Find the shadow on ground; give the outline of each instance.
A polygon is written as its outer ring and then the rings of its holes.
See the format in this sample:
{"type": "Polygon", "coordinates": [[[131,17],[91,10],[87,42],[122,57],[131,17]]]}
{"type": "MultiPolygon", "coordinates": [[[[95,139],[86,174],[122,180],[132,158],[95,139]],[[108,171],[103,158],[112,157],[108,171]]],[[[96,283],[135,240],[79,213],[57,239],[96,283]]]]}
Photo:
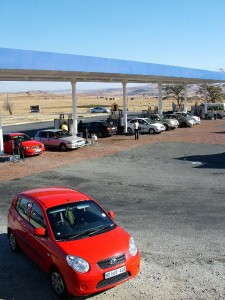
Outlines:
{"type": "MultiPolygon", "coordinates": [[[[0,246],[1,250],[0,263],[1,274],[4,274],[4,280],[0,280],[0,299],[11,300],[23,300],[25,299],[40,300],[38,299],[47,300],[51,299],[54,300],[62,299],[55,294],[51,288],[49,279],[48,275],[43,271],[26,255],[21,251],[18,253],[13,253],[9,246],[7,235],[6,233],[0,233],[0,246]]],[[[78,300],[90,299],[101,293],[100,293],[82,297],[77,297],[69,296],[62,298],[69,300],[78,300]]]]}
{"type": "Polygon", "coordinates": [[[177,158],[176,159],[190,162],[197,168],[208,168],[221,169],[225,169],[225,152],[222,153],[206,155],[196,155],[188,156],[177,158]]]}

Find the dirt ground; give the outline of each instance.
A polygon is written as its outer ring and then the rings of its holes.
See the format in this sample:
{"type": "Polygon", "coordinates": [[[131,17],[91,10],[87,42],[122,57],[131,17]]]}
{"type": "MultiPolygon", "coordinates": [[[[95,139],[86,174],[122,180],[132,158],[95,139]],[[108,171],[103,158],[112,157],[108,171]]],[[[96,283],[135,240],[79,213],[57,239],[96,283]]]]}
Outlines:
{"type": "MultiPolygon", "coordinates": [[[[12,124],[19,120],[20,123],[31,122],[41,120],[52,120],[59,117],[59,113],[72,113],[72,99],[71,94],[61,94],[41,92],[29,92],[25,93],[12,93],[8,94],[4,93],[0,93],[0,105],[2,116],[2,122],[3,126],[12,124]],[[40,113],[31,113],[29,107],[33,105],[39,105],[41,109],[40,113]],[[12,106],[12,115],[4,108],[7,102],[12,106]]],[[[96,106],[104,106],[110,108],[114,103],[117,104],[119,109],[123,109],[123,101],[122,96],[113,97],[93,96],[78,94],[77,99],[77,111],[78,115],[86,114],[90,112],[90,108],[96,106]]],[[[137,111],[148,110],[150,107],[153,111],[158,105],[158,100],[154,97],[137,96],[132,97],[128,97],[127,107],[129,111],[137,111]]],[[[163,110],[172,110],[172,102],[175,100],[169,99],[167,100],[163,100],[163,110]]],[[[195,103],[194,101],[188,103],[188,111],[195,103]]]]}

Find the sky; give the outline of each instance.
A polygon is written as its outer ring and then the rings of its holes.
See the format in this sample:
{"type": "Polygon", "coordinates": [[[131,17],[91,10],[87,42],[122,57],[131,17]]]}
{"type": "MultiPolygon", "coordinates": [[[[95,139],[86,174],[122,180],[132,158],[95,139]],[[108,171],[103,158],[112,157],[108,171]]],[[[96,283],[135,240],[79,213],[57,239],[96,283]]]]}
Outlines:
{"type": "MultiPolygon", "coordinates": [[[[0,0],[0,48],[7,48],[42,51],[93,56],[162,64],[217,71],[220,67],[225,69],[225,0],[219,0],[81,0],[0,0]]],[[[0,86],[0,92],[57,89],[71,88],[69,83],[35,83],[5,82],[1,81],[0,86]]],[[[96,84],[80,83],[76,85],[79,89],[108,87],[107,83],[96,84]]]]}

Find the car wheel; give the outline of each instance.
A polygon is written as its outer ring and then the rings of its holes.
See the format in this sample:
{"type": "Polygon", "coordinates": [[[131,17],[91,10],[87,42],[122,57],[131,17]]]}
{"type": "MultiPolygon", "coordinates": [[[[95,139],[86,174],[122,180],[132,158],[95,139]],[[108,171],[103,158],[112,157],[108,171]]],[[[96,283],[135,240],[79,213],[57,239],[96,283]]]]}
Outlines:
{"type": "Polygon", "coordinates": [[[152,128],[149,129],[149,134],[154,134],[155,132],[156,131],[152,128]]]}
{"type": "Polygon", "coordinates": [[[187,127],[187,123],[186,122],[182,122],[180,126],[181,127],[183,127],[181,128],[187,127]]]}
{"type": "Polygon", "coordinates": [[[133,132],[132,128],[128,127],[127,130],[128,133],[132,133],[133,132]]]}
{"type": "Polygon", "coordinates": [[[66,287],[62,276],[59,271],[55,268],[53,268],[50,274],[50,282],[53,289],[56,294],[61,297],[65,295],[66,293],[66,287]]]}
{"type": "Polygon", "coordinates": [[[167,125],[169,124],[164,124],[166,132],[167,131],[171,130],[169,129],[171,128],[167,125]]]}
{"type": "Polygon", "coordinates": [[[66,144],[62,143],[60,145],[60,150],[62,151],[66,151],[67,149],[67,148],[66,144]]]}
{"type": "Polygon", "coordinates": [[[20,249],[17,243],[14,235],[12,231],[10,231],[8,236],[9,240],[9,244],[12,251],[16,253],[18,253],[20,249]]]}
{"type": "Polygon", "coordinates": [[[98,132],[97,135],[98,138],[102,138],[103,136],[102,132],[98,132]]]}

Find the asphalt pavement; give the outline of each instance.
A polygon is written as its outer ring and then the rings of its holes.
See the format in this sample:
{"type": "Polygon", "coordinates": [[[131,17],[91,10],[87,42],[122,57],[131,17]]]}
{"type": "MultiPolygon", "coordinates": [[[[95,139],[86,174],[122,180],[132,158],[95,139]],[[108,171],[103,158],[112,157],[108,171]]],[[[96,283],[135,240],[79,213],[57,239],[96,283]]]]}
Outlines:
{"type": "Polygon", "coordinates": [[[7,242],[6,233],[6,217],[10,203],[15,193],[38,186],[61,185],[77,189],[90,195],[108,210],[113,210],[115,214],[115,220],[134,236],[141,251],[142,263],[140,274],[133,280],[99,295],[95,295],[92,299],[160,299],[164,300],[181,299],[216,299],[220,300],[225,299],[224,281],[225,277],[224,265],[225,261],[225,203],[224,199],[225,191],[224,181],[225,177],[225,157],[224,144],[205,144],[199,143],[164,142],[153,143],[107,156],[80,162],[24,178],[4,182],[0,183],[1,198],[0,229],[0,247],[1,251],[0,262],[1,275],[0,286],[0,299],[12,300],[33,299],[57,299],[51,290],[46,275],[29,259],[24,254],[16,255],[10,252],[7,242]]]}

